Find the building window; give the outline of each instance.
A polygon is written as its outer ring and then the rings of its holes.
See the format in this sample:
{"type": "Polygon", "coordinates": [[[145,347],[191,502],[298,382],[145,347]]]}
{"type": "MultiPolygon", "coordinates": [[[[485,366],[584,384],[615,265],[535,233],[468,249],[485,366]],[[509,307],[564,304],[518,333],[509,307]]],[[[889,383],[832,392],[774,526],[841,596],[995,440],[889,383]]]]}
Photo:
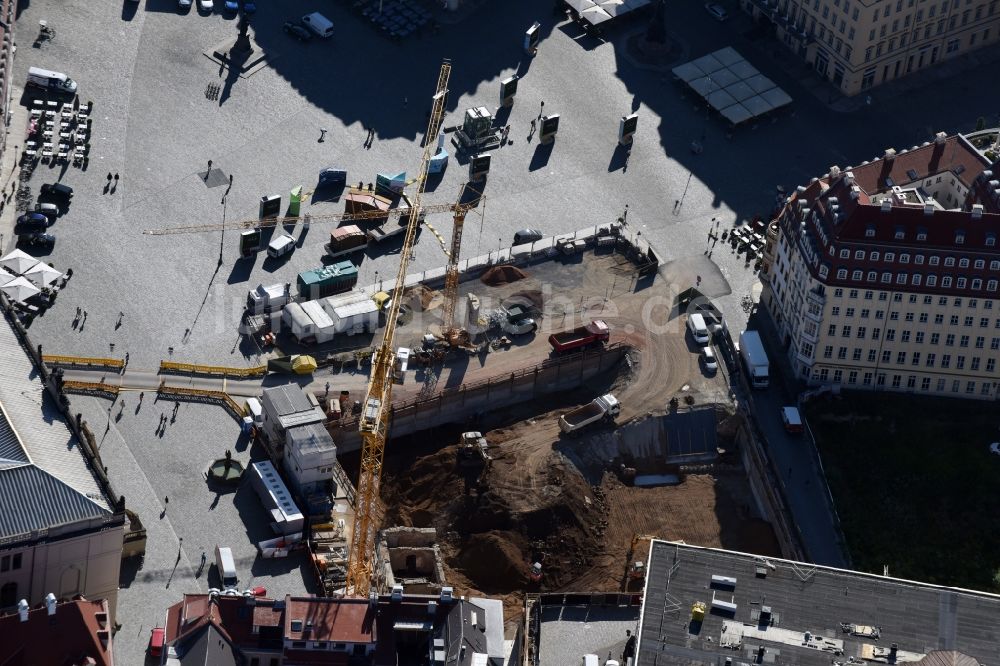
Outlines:
{"type": "Polygon", "coordinates": [[[872,339],[877,341],[880,337],[881,329],[877,327],[875,327],[872,331],[872,339]]]}
{"type": "Polygon", "coordinates": [[[966,392],[967,394],[971,394],[975,392],[975,385],[976,385],[975,381],[968,381],[966,385],[966,392]]]}
{"type": "Polygon", "coordinates": [[[848,378],[848,383],[851,384],[856,384],[857,382],[858,372],[856,371],[850,371],[848,378]]]}
{"type": "Polygon", "coordinates": [[[907,388],[912,389],[914,389],[916,385],[916,376],[912,375],[909,375],[907,381],[907,388]]]}
{"type": "Polygon", "coordinates": [[[944,261],[944,266],[947,267],[954,267],[956,262],[954,257],[946,257],[944,261]]]}
{"type": "Polygon", "coordinates": [[[865,326],[859,326],[857,330],[857,332],[856,337],[860,339],[864,339],[866,335],[867,330],[865,326]]]}
{"type": "Polygon", "coordinates": [[[988,360],[987,358],[986,371],[989,372],[994,372],[995,368],[995,359],[993,358],[989,358],[988,360]]]}
{"type": "Polygon", "coordinates": [[[891,359],[891,351],[889,350],[883,350],[881,358],[881,362],[884,363],[889,363],[891,359]]]}
{"type": "Polygon", "coordinates": [[[886,331],[885,340],[889,342],[893,342],[895,339],[895,333],[896,333],[895,329],[887,329],[886,331]]]}
{"type": "Polygon", "coordinates": [[[860,348],[855,348],[852,353],[852,360],[856,362],[861,360],[862,353],[862,349],[860,348]]]}
{"type": "Polygon", "coordinates": [[[997,291],[998,281],[995,279],[990,279],[987,283],[987,290],[990,291],[997,291]]]}
{"type": "Polygon", "coordinates": [[[901,342],[906,343],[910,341],[911,334],[910,330],[903,330],[901,334],[901,342]]]}
{"type": "Polygon", "coordinates": [[[892,252],[886,252],[884,256],[884,261],[887,263],[891,263],[896,260],[895,259],[895,254],[892,252]]]}
{"type": "Polygon", "coordinates": [[[848,272],[846,268],[842,268],[837,270],[837,279],[842,280],[848,279],[847,278],[847,276],[848,272]]]}
{"type": "Polygon", "coordinates": [[[899,364],[905,364],[906,358],[906,352],[904,351],[898,351],[897,354],[896,363],[899,364]]]}
{"type": "Polygon", "coordinates": [[[819,372],[819,377],[820,381],[827,382],[829,375],[829,370],[826,368],[821,368],[819,372]]]}
{"type": "Polygon", "coordinates": [[[892,383],[891,384],[892,388],[896,388],[897,390],[900,386],[901,382],[901,375],[893,375],[892,383]]]}
{"type": "Polygon", "coordinates": [[[982,287],[982,280],[978,278],[974,278],[971,283],[971,288],[974,290],[980,290],[982,287]]]}
{"type": "Polygon", "coordinates": [[[923,324],[928,322],[928,313],[921,313],[919,316],[919,323],[923,324]]]}
{"type": "Polygon", "coordinates": [[[875,349],[871,349],[868,353],[867,360],[868,363],[874,363],[876,362],[877,352],[875,349]]]}
{"type": "Polygon", "coordinates": [[[940,334],[938,333],[932,333],[930,339],[930,344],[933,345],[938,345],[940,340],[940,334]]]}
{"type": "Polygon", "coordinates": [[[884,283],[891,283],[892,281],[892,276],[891,272],[883,272],[882,275],[881,281],[884,283]]]}
{"type": "Polygon", "coordinates": [[[828,326],[828,335],[831,336],[835,336],[836,334],[836,330],[837,328],[835,324],[832,324],[828,326]]]}
{"type": "Polygon", "coordinates": [[[924,391],[928,391],[930,387],[930,383],[931,379],[928,377],[923,377],[921,383],[921,390],[924,391]]]}
{"type": "Polygon", "coordinates": [[[836,383],[841,383],[842,381],[843,375],[843,371],[841,370],[835,370],[833,376],[833,381],[836,383]]]}
{"type": "Polygon", "coordinates": [[[966,288],[967,283],[967,279],[964,277],[958,277],[956,281],[956,287],[960,289],[962,289],[966,288]]]}
{"type": "Polygon", "coordinates": [[[922,331],[916,331],[915,336],[915,342],[918,344],[923,344],[925,335],[926,334],[922,331]]]}
{"type": "Polygon", "coordinates": [[[867,275],[867,281],[871,282],[875,282],[877,279],[877,272],[875,271],[869,271],[867,275]]]}
{"type": "MultiPolygon", "coordinates": [[[[946,44],[946,53],[952,53],[958,50],[959,46],[959,39],[955,38],[949,40],[946,44]]],[[[958,238],[956,235],[956,243],[958,242],[958,238]]]]}
{"type": "Polygon", "coordinates": [[[890,320],[893,321],[898,321],[899,317],[899,312],[897,311],[894,311],[890,312],[890,320]]]}
{"type": "Polygon", "coordinates": [[[935,363],[936,357],[936,353],[928,353],[926,357],[925,365],[929,368],[933,368],[935,363]]]}
{"type": "Polygon", "coordinates": [[[970,365],[970,371],[978,371],[980,367],[980,357],[972,357],[970,365]]]}
{"type": "Polygon", "coordinates": [[[972,326],[974,321],[974,317],[970,316],[966,316],[965,318],[964,316],[964,326],[966,327],[970,327],[972,326]]]}
{"type": "Polygon", "coordinates": [[[920,362],[921,353],[919,352],[913,352],[911,359],[911,364],[914,366],[919,366],[920,362]]]}
{"type": "Polygon", "coordinates": [[[862,270],[858,269],[853,271],[852,275],[852,279],[856,281],[858,281],[862,280],[863,274],[862,270]]]}
{"type": "MultiPolygon", "coordinates": [[[[863,308],[860,313],[860,317],[865,319],[869,318],[870,314],[870,309],[864,308],[863,308]]],[[[987,326],[988,324],[988,318],[987,320],[987,326]]]]}
{"type": "Polygon", "coordinates": [[[953,347],[955,342],[955,335],[953,334],[946,334],[945,346],[953,347]]]}
{"type": "Polygon", "coordinates": [[[954,393],[958,393],[960,390],[960,381],[956,379],[952,381],[951,391],[954,393]]]}
{"type": "Polygon", "coordinates": [[[843,297],[843,290],[842,288],[838,288],[834,290],[834,297],[839,298],[843,297]]]}
{"type": "Polygon", "coordinates": [[[970,263],[968,258],[967,257],[963,257],[959,259],[959,264],[958,264],[960,268],[968,268],[970,263]]]}
{"type": "Polygon", "coordinates": [[[837,356],[838,360],[846,360],[847,354],[847,348],[845,347],[839,347],[837,356]]]}
{"type": "Polygon", "coordinates": [[[838,306],[833,306],[831,309],[831,316],[836,317],[840,315],[840,307],[838,306]]]}
{"type": "Polygon", "coordinates": [[[959,343],[960,348],[967,348],[969,345],[970,336],[968,335],[962,335],[960,339],[960,345],[959,343]]]}
{"type": "Polygon", "coordinates": [[[944,288],[950,288],[952,285],[952,276],[943,276],[941,282],[941,286],[944,288]]]}
{"type": "Polygon", "coordinates": [[[941,368],[946,369],[950,367],[951,359],[951,354],[943,354],[941,360],[941,368]]]}
{"type": "Polygon", "coordinates": [[[936,383],[936,391],[939,392],[943,392],[945,389],[945,380],[943,379],[938,379],[936,383]]]}
{"type": "Polygon", "coordinates": [[[985,345],[985,336],[977,336],[975,342],[975,349],[983,349],[985,345]]]}
{"type": "Polygon", "coordinates": [[[959,323],[959,319],[958,315],[951,315],[949,321],[951,326],[957,326],[959,323]]]}
{"type": "Polygon", "coordinates": [[[840,253],[839,252],[840,258],[847,259],[850,257],[850,250],[845,248],[841,248],[840,253]]]}
{"type": "Polygon", "coordinates": [[[824,349],[824,353],[823,358],[828,359],[832,358],[833,350],[833,346],[826,346],[824,349]]]}
{"type": "Polygon", "coordinates": [[[943,319],[944,315],[942,314],[936,314],[935,317],[934,322],[937,326],[943,324],[943,319]]]}
{"type": "Polygon", "coordinates": [[[0,573],[10,571],[10,561],[11,559],[9,555],[5,555],[0,558],[0,573]]]}
{"type": "Polygon", "coordinates": [[[956,358],[956,369],[960,370],[964,369],[965,365],[965,355],[958,355],[956,358]]]}

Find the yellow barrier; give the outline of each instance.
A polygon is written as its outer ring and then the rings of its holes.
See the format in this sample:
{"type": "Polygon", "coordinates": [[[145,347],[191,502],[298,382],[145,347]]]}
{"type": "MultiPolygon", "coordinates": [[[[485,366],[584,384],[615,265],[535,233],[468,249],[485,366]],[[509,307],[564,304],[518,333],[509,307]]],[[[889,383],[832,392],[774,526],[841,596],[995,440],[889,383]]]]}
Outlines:
{"type": "Polygon", "coordinates": [[[71,356],[42,354],[42,361],[48,365],[90,366],[120,368],[124,367],[124,361],[120,359],[93,357],[79,357],[71,356]]]}
{"type": "Polygon", "coordinates": [[[225,392],[191,388],[165,386],[162,380],[157,392],[162,395],[186,396],[203,398],[214,401],[221,402],[239,421],[244,415],[244,409],[230,395],[225,392]]]}
{"type": "Polygon", "coordinates": [[[213,366],[173,362],[167,361],[161,361],[160,366],[160,372],[165,372],[195,374],[218,375],[226,377],[250,377],[263,376],[267,374],[267,366],[259,366],[247,368],[239,368],[220,366],[213,366]]]}
{"type": "Polygon", "coordinates": [[[120,392],[120,387],[102,382],[65,381],[62,385],[62,390],[66,393],[72,392],[83,393],[93,391],[105,393],[110,393],[116,395],[120,392]]]}

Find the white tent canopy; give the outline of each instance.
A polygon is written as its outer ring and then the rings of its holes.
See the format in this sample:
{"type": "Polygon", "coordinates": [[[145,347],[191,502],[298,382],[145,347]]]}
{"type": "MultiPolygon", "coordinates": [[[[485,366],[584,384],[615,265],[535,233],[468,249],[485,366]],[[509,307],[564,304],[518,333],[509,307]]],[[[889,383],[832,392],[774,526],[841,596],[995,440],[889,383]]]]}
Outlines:
{"type": "Polygon", "coordinates": [[[16,274],[22,274],[37,263],[39,263],[37,259],[19,249],[16,249],[0,259],[0,265],[16,274]]]}
{"type": "Polygon", "coordinates": [[[22,303],[33,296],[39,294],[41,290],[23,277],[17,277],[0,288],[8,297],[17,302],[22,303]]]}
{"type": "Polygon", "coordinates": [[[0,270],[0,286],[1,286],[15,279],[16,276],[6,271],[0,270]]]}
{"type": "Polygon", "coordinates": [[[23,276],[38,287],[45,287],[60,279],[64,274],[42,262],[39,262],[24,272],[23,276]]]}
{"type": "Polygon", "coordinates": [[[683,82],[706,101],[711,107],[735,125],[757,118],[792,103],[792,98],[768,78],[764,76],[730,46],[673,68],[674,77],[683,82]]]}

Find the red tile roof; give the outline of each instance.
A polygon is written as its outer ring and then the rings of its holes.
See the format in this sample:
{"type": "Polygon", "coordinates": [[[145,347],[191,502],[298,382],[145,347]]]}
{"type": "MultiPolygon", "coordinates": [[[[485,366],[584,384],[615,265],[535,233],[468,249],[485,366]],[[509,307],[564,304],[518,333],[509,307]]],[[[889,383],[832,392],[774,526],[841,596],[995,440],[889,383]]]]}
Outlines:
{"type": "Polygon", "coordinates": [[[0,636],[5,637],[0,642],[0,666],[68,666],[80,664],[88,657],[92,658],[98,666],[113,666],[112,642],[107,601],[89,601],[80,597],[72,601],[57,603],[55,616],[51,619],[44,604],[29,611],[28,620],[22,623],[18,612],[0,617],[0,636]]]}
{"type": "Polygon", "coordinates": [[[283,610],[275,607],[275,601],[268,598],[220,595],[213,597],[206,594],[187,594],[182,601],[170,607],[167,612],[166,631],[166,640],[168,644],[199,630],[205,625],[211,623],[232,644],[238,647],[253,647],[269,637],[253,632],[253,627],[281,627],[283,610]]]}
{"type": "Polygon", "coordinates": [[[888,189],[885,178],[891,178],[895,184],[902,185],[920,180],[945,171],[955,172],[960,180],[967,188],[975,178],[988,164],[984,157],[961,135],[953,135],[945,139],[943,143],[933,141],[916,149],[898,153],[892,160],[878,159],[866,165],[852,167],[857,183],[865,192],[872,194],[888,189]],[[917,174],[917,179],[908,175],[911,170],[917,174]]]}
{"type": "Polygon", "coordinates": [[[284,623],[284,636],[286,640],[303,640],[360,643],[375,643],[374,619],[375,612],[366,599],[336,599],[312,597],[293,597],[289,595],[286,599],[284,623]],[[302,620],[302,629],[295,632],[292,628],[292,622],[302,620]],[[305,626],[312,621],[312,631],[305,636],[305,626]]]}

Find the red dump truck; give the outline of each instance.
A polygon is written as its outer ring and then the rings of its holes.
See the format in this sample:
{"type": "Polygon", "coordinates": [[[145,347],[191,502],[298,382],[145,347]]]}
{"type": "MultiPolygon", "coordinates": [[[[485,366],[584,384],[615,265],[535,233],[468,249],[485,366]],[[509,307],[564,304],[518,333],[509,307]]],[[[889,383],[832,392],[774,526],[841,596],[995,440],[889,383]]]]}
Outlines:
{"type": "Polygon", "coordinates": [[[607,342],[609,338],[609,328],[604,320],[594,320],[590,323],[572,330],[549,335],[549,342],[555,352],[563,352],[581,348],[595,343],[600,344],[607,342]]]}

